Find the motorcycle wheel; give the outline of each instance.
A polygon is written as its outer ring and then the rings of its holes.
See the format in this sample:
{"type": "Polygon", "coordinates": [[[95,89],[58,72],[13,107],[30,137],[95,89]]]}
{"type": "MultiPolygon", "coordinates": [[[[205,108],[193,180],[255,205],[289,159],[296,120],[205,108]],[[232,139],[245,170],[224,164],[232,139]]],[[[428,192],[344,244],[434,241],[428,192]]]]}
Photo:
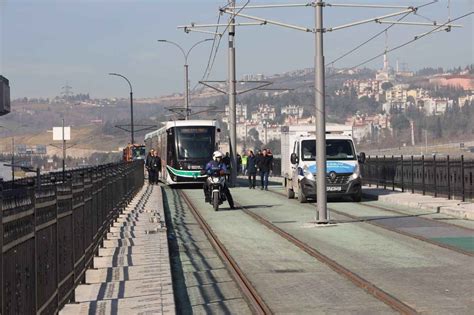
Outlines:
{"type": "Polygon", "coordinates": [[[213,201],[212,199],[213,205],[213,207],[215,211],[218,211],[219,203],[219,195],[218,193],[214,193],[213,196],[213,201]]]}

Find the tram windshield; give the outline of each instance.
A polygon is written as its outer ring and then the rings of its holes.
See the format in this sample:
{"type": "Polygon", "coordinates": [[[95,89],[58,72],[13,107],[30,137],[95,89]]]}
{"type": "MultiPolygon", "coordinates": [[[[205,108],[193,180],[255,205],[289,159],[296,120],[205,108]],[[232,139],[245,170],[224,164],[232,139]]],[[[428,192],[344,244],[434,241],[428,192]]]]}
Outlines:
{"type": "Polygon", "coordinates": [[[178,159],[182,160],[191,159],[209,159],[212,157],[212,153],[214,149],[214,127],[193,127],[183,127],[177,128],[176,132],[176,136],[178,152],[178,159]]]}

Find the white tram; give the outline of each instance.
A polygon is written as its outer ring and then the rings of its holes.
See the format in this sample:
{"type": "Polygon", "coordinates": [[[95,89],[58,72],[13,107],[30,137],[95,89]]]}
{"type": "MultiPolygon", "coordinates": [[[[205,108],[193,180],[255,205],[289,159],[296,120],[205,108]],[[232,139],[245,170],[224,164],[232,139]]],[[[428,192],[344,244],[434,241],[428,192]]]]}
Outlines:
{"type": "Polygon", "coordinates": [[[200,183],[204,182],[206,177],[201,175],[201,170],[203,170],[207,162],[212,158],[212,153],[219,148],[218,142],[220,129],[216,120],[179,120],[166,122],[162,128],[145,135],[145,142],[147,153],[152,149],[156,150],[162,161],[162,168],[160,174],[160,179],[168,184],[179,184],[200,183]]]}

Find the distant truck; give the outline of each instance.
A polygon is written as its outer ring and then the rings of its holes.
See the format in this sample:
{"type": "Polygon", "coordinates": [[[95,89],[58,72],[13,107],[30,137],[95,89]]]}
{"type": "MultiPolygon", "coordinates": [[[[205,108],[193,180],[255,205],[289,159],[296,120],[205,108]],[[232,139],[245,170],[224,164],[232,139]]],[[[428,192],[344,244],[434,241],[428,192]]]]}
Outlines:
{"type": "Polygon", "coordinates": [[[6,114],[10,113],[10,91],[9,80],[4,77],[0,74],[0,116],[6,115],[6,114]]]}
{"type": "MultiPolygon", "coordinates": [[[[288,198],[295,198],[295,194],[299,201],[303,203],[310,199],[316,199],[316,147],[315,126],[290,126],[282,131],[282,174],[284,178],[288,198]]],[[[352,135],[352,127],[341,125],[328,125],[326,128],[326,156],[327,160],[326,165],[327,169],[326,178],[327,191],[328,197],[342,197],[346,196],[351,197],[354,202],[360,202],[362,195],[362,183],[359,164],[365,162],[365,153],[357,154],[352,135]]]]}
{"type": "Polygon", "coordinates": [[[143,144],[128,144],[123,150],[123,156],[122,160],[128,162],[138,160],[144,160],[145,158],[145,145],[143,144]]]}

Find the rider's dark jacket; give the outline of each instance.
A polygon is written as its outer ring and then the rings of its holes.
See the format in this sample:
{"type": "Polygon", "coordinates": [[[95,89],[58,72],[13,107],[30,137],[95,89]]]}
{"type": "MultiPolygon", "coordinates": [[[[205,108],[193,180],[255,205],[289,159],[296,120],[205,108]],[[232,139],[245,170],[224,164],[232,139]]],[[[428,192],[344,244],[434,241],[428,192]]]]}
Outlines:
{"type": "Polygon", "coordinates": [[[212,160],[206,164],[205,171],[207,175],[214,175],[214,174],[218,175],[218,174],[221,170],[225,172],[227,172],[227,168],[225,164],[222,161],[220,162],[213,160],[212,160]]]}

